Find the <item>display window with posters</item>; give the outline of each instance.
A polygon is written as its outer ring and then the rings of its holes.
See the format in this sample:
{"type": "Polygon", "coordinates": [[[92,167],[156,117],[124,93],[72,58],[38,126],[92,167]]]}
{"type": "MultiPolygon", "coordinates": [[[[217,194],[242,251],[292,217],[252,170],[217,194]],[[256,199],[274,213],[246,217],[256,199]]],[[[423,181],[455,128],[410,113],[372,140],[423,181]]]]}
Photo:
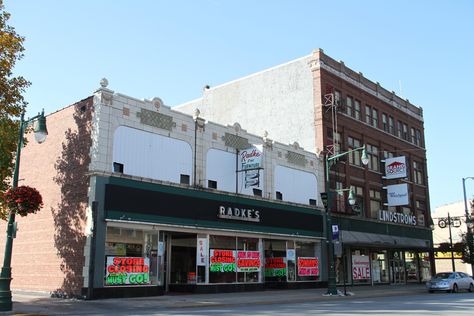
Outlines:
{"type": "Polygon", "coordinates": [[[265,251],[264,254],[264,276],[265,282],[287,282],[287,273],[288,269],[287,262],[287,240],[277,240],[265,239],[264,242],[265,251]]]}
{"type": "Polygon", "coordinates": [[[315,281],[320,280],[320,255],[321,251],[320,247],[320,243],[311,242],[295,241],[296,281],[315,281]]]}
{"type": "Polygon", "coordinates": [[[120,227],[115,227],[108,225],[107,230],[105,246],[105,263],[104,286],[146,286],[159,284],[157,249],[158,243],[158,237],[156,233],[136,229],[132,229],[120,227]]]}

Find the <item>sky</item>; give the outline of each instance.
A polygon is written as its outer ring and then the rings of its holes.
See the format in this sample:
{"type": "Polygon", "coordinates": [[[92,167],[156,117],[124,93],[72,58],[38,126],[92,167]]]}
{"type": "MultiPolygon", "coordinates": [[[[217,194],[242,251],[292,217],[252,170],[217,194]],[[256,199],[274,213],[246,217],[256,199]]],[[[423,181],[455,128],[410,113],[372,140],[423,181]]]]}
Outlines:
{"type": "MultiPolygon", "coordinates": [[[[215,86],[310,54],[314,49],[322,48],[325,53],[387,89],[423,108],[431,208],[463,200],[462,178],[474,177],[474,152],[473,131],[474,106],[472,94],[474,87],[474,1],[470,0],[372,0],[270,0],[175,0],[171,1],[119,0],[4,0],[5,9],[12,14],[9,24],[25,39],[25,57],[16,64],[15,75],[21,75],[33,83],[24,96],[29,103],[28,114],[32,116],[43,109],[48,114],[89,96],[97,89],[102,78],[107,78],[111,90],[140,99],[160,98],[170,107],[201,97],[204,85],[215,86]]],[[[466,180],[467,199],[474,197],[474,180],[466,180]]]]}

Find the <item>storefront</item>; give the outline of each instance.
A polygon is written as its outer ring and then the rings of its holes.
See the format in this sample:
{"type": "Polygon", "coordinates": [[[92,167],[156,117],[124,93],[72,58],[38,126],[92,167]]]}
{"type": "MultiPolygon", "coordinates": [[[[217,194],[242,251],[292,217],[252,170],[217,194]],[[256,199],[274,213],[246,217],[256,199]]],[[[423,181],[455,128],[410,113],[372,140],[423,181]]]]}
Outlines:
{"type": "Polygon", "coordinates": [[[110,297],[156,295],[177,291],[200,293],[255,290],[270,288],[299,288],[324,286],[322,275],[322,264],[323,216],[317,208],[303,207],[285,203],[278,203],[232,195],[159,184],[146,183],[123,178],[103,177],[97,178],[96,197],[103,200],[102,204],[103,226],[97,225],[93,297],[110,297]]]}
{"type": "Polygon", "coordinates": [[[431,243],[428,229],[381,223],[373,221],[369,222],[359,219],[339,218],[335,221],[341,225],[340,240],[342,250],[336,260],[336,280],[337,284],[364,285],[391,284],[422,283],[430,279],[431,271],[429,252],[431,243]]]}

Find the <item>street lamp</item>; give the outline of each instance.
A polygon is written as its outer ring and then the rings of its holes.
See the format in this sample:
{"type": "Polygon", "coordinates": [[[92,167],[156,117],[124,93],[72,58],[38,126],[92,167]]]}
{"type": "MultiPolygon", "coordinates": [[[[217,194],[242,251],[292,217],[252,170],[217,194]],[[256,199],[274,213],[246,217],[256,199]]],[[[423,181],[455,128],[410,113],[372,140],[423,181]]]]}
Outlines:
{"type": "MultiPolygon", "coordinates": [[[[10,286],[11,280],[11,263],[13,240],[16,228],[15,223],[15,213],[10,211],[8,219],[6,242],[3,266],[0,275],[0,311],[12,311],[12,298],[10,286]]],[[[27,127],[36,120],[36,123],[34,127],[35,139],[40,144],[44,142],[47,136],[46,119],[44,115],[44,109],[41,113],[29,119],[24,120],[24,111],[21,115],[18,141],[15,162],[12,185],[12,189],[18,187],[19,170],[21,150],[24,143],[24,133],[27,127]]]]}
{"type": "MultiPolygon", "coordinates": [[[[336,283],[335,268],[334,251],[334,247],[332,237],[332,223],[331,214],[332,200],[330,188],[329,170],[330,166],[330,162],[334,161],[334,165],[337,161],[337,159],[350,153],[357,151],[362,151],[361,160],[364,165],[368,164],[369,160],[368,155],[367,157],[365,146],[362,146],[330,157],[326,157],[326,162],[325,160],[326,168],[326,191],[327,195],[326,214],[326,219],[327,227],[326,225],[327,238],[329,266],[328,277],[328,286],[327,295],[337,295],[336,283]]],[[[350,206],[355,204],[355,198],[352,189],[349,189],[349,196],[348,198],[350,206]]]]}
{"type": "MultiPolygon", "coordinates": [[[[470,261],[472,261],[474,253],[474,244],[472,228],[472,224],[468,209],[467,202],[465,185],[465,181],[468,179],[474,180],[474,177],[465,177],[467,178],[462,178],[463,187],[464,203],[465,207],[466,227],[467,225],[466,241],[468,245],[469,253],[469,257],[470,261]]],[[[474,276],[474,264],[471,263],[471,276],[474,276]]]]}

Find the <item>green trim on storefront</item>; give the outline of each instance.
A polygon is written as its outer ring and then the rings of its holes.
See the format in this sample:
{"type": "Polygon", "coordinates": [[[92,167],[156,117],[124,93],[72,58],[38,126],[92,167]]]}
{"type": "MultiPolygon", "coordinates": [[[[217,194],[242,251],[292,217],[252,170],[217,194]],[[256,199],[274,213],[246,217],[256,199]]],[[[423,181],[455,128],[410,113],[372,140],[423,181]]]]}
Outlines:
{"type": "Polygon", "coordinates": [[[179,226],[184,226],[189,228],[214,229],[234,230],[258,233],[268,233],[290,235],[297,237],[313,237],[322,238],[323,234],[322,232],[303,230],[287,229],[279,227],[257,226],[248,225],[237,223],[226,223],[179,218],[167,217],[155,215],[134,213],[130,213],[119,211],[107,210],[107,219],[114,220],[118,220],[124,222],[143,222],[152,224],[154,223],[158,225],[161,224],[179,226]]]}
{"type": "Polygon", "coordinates": [[[114,177],[110,176],[108,183],[110,184],[144,190],[155,191],[172,194],[181,195],[224,202],[238,203],[251,204],[256,207],[264,207],[285,210],[283,211],[306,213],[311,214],[322,215],[323,213],[321,210],[315,207],[305,207],[288,204],[267,201],[256,199],[251,199],[241,196],[233,194],[227,194],[205,191],[205,189],[198,190],[191,188],[184,188],[171,185],[166,185],[146,182],[123,178],[114,177]]]}
{"type": "Polygon", "coordinates": [[[428,240],[432,240],[432,231],[427,228],[415,226],[406,226],[400,225],[360,219],[353,217],[332,216],[332,224],[339,224],[339,230],[352,231],[367,233],[380,234],[400,237],[404,237],[428,240]]]}

